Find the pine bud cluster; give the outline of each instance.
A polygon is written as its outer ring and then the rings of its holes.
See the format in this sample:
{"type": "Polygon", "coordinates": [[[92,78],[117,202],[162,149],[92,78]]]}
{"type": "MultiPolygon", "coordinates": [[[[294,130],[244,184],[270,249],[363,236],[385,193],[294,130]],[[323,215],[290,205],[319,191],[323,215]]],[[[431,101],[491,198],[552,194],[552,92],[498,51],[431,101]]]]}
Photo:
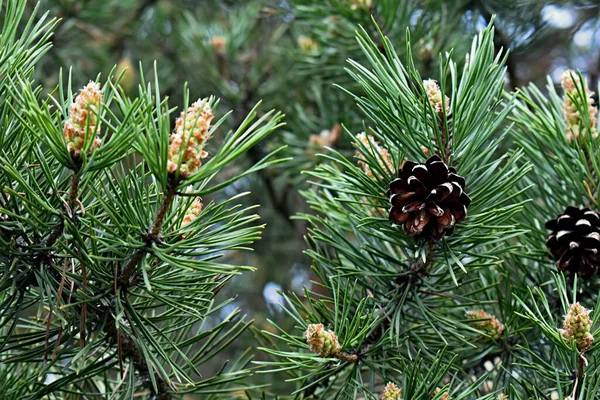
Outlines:
{"type": "Polygon", "coordinates": [[[589,133],[594,137],[598,136],[596,128],[598,108],[594,106],[594,101],[592,97],[594,93],[588,90],[584,84],[584,88],[583,99],[581,95],[581,80],[579,76],[575,71],[569,70],[565,70],[562,75],[561,83],[564,91],[564,97],[563,112],[567,126],[567,138],[571,141],[580,137],[580,133],[583,137],[588,131],[588,127],[582,126],[581,116],[577,109],[577,105],[585,105],[588,107],[589,121],[589,133]]]}
{"type": "Polygon", "coordinates": [[[224,55],[226,51],[227,39],[223,36],[215,36],[213,37],[212,37],[210,42],[211,46],[217,55],[218,53],[219,57],[224,55]]]}
{"type": "MultiPolygon", "coordinates": [[[[385,171],[395,172],[391,156],[388,150],[380,146],[373,136],[361,132],[360,134],[356,135],[356,139],[367,149],[371,152],[377,154],[376,158],[380,167],[385,171]]],[[[358,165],[362,168],[366,175],[372,178],[378,177],[376,178],[382,179],[382,177],[374,172],[365,160],[366,158],[361,148],[357,148],[355,155],[355,157],[359,158],[358,165]]]]}
{"type": "Polygon", "coordinates": [[[495,340],[499,340],[504,333],[505,327],[496,317],[482,310],[473,310],[467,312],[466,315],[468,319],[473,320],[472,325],[486,334],[490,339],[495,340]]]}
{"type": "Polygon", "coordinates": [[[309,324],[307,329],[304,334],[305,337],[312,351],[322,357],[328,357],[333,356],[341,351],[341,347],[334,332],[330,330],[326,330],[322,324],[309,324]]]}
{"type": "Polygon", "coordinates": [[[73,158],[79,158],[87,139],[95,135],[89,151],[93,151],[99,147],[101,142],[97,136],[100,134],[101,126],[99,115],[100,109],[103,104],[103,94],[98,83],[91,81],[82,89],[69,108],[69,118],[65,121],[63,129],[63,136],[67,143],[67,148],[73,158]]]}
{"type": "MultiPolygon", "coordinates": [[[[443,395],[438,398],[438,400],[450,400],[450,396],[449,393],[444,393],[443,395]]],[[[440,388],[436,388],[434,392],[433,391],[433,396],[434,398],[440,394],[441,393],[441,389],[440,388]]]]}
{"type": "Polygon", "coordinates": [[[318,42],[317,42],[311,38],[306,36],[300,36],[297,41],[297,43],[300,49],[303,53],[307,53],[310,54],[315,53],[319,50],[319,46],[318,42]]]}
{"type": "Polygon", "coordinates": [[[338,143],[341,138],[341,125],[337,124],[330,130],[326,129],[321,131],[318,135],[314,134],[310,135],[308,144],[307,153],[312,155],[314,151],[319,150],[323,147],[329,147],[334,146],[338,143]]]}
{"type": "Polygon", "coordinates": [[[563,329],[558,329],[562,336],[570,341],[574,340],[580,352],[588,351],[594,341],[592,334],[590,333],[591,327],[591,320],[589,316],[589,311],[578,303],[570,304],[567,314],[564,316],[563,325],[563,329]]]}
{"type": "Polygon", "coordinates": [[[198,197],[193,200],[193,202],[187,210],[182,222],[182,228],[187,226],[197,219],[201,212],[203,207],[202,199],[198,197]]]}
{"type": "Polygon", "coordinates": [[[208,99],[200,99],[194,103],[184,112],[177,118],[174,131],[170,137],[169,156],[167,168],[168,172],[172,174],[176,172],[180,163],[180,174],[185,177],[197,172],[202,163],[202,159],[206,158],[208,154],[204,149],[205,144],[210,138],[210,131],[211,123],[214,117],[208,99]]]}
{"type": "Polygon", "coordinates": [[[450,99],[446,96],[442,102],[442,93],[438,85],[435,80],[431,79],[423,80],[423,86],[427,94],[428,99],[430,104],[433,108],[436,114],[441,117],[449,112],[450,109],[449,104],[450,99]]]}
{"type": "Polygon", "coordinates": [[[382,395],[381,400],[401,400],[401,396],[402,390],[397,387],[394,383],[390,382],[388,382],[384,390],[382,395]]]}

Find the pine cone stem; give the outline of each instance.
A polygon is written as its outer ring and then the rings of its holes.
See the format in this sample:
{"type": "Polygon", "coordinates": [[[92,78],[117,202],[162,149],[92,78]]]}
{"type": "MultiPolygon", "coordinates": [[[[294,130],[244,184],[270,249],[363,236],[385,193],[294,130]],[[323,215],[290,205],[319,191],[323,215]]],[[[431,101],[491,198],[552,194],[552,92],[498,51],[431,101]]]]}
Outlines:
{"type": "Polygon", "coordinates": [[[585,371],[584,373],[586,363],[586,359],[584,357],[583,353],[582,353],[578,355],[577,372],[576,379],[576,383],[574,391],[573,398],[577,399],[581,390],[583,381],[585,376],[585,371]]]}

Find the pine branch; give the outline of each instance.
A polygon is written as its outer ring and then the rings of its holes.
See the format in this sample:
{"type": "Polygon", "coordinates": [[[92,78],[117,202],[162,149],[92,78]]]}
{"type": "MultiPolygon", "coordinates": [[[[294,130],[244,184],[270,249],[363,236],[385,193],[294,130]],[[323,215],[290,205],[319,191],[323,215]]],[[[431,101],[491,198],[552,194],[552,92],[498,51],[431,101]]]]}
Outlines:
{"type": "Polygon", "coordinates": [[[160,235],[165,217],[171,205],[176,193],[176,188],[179,182],[175,175],[170,174],[168,178],[166,190],[162,201],[151,228],[147,235],[144,239],[146,243],[146,247],[136,252],[123,268],[118,280],[121,287],[125,289],[132,284],[131,279],[135,273],[137,268],[142,261],[152,243],[160,242],[160,235]]]}
{"type": "MultiPolygon", "coordinates": [[[[150,372],[142,352],[133,339],[126,334],[123,330],[116,327],[116,321],[108,309],[104,311],[110,316],[104,327],[104,331],[108,340],[117,344],[120,360],[124,358],[132,360],[135,367],[140,376],[141,380],[150,390],[152,395],[158,400],[168,400],[172,399],[171,388],[169,384],[156,372],[153,373],[157,386],[156,391],[150,378],[150,372]]],[[[123,373],[122,366],[120,371],[123,373]]]]}
{"type": "MultiPolygon", "coordinates": [[[[400,290],[405,290],[409,287],[419,282],[433,261],[432,253],[435,247],[435,243],[429,241],[424,244],[424,249],[425,253],[424,258],[420,257],[416,257],[408,266],[409,273],[408,276],[405,275],[397,277],[394,283],[400,285],[400,290]]],[[[363,343],[362,348],[357,352],[360,354],[364,353],[370,347],[378,342],[386,331],[390,328],[391,320],[387,315],[381,321],[379,325],[367,335],[363,343]]],[[[398,312],[401,310],[395,310],[398,312]]]]}
{"type": "Polygon", "coordinates": [[[580,393],[582,389],[585,376],[585,367],[587,363],[586,359],[584,357],[583,353],[579,353],[577,360],[577,368],[576,383],[573,394],[573,399],[579,398],[580,393]]]}

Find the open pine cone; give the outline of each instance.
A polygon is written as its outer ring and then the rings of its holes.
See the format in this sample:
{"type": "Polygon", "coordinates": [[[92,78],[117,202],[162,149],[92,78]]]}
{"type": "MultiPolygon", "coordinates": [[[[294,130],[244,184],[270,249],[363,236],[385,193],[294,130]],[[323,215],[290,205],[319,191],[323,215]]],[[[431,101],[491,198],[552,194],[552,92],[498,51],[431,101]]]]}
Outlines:
{"type": "Polygon", "coordinates": [[[555,219],[548,221],[545,226],[552,231],[546,241],[546,245],[557,261],[558,270],[579,273],[581,277],[590,277],[600,265],[600,214],[587,208],[579,209],[575,207],[567,207],[564,213],[555,219]]]}
{"type": "Polygon", "coordinates": [[[455,167],[449,167],[435,154],[424,163],[409,161],[405,162],[399,172],[399,177],[390,183],[390,187],[388,191],[391,207],[388,218],[396,225],[402,225],[404,232],[408,235],[418,237],[426,237],[435,240],[441,239],[445,235],[451,235],[454,229],[455,224],[466,219],[467,215],[467,208],[471,202],[470,197],[464,192],[465,182],[464,177],[457,175],[455,167]]]}

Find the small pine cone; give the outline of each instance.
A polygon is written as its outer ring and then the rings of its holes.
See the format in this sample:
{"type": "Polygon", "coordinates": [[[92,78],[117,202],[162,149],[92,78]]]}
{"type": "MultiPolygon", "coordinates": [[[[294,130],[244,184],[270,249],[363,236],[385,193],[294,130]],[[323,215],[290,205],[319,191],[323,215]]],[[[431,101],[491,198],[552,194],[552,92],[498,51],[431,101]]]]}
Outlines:
{"type": "MultiPolygon", "coordinates": [[[[356,134],[356,139],[376,158],[380,166],[383,171],[393,171],[394,169],[392,160],[389,151],[379,145],[379,144],[372,135],[368,135],[364,133],[356,134]]],[[[372,178],[378,177],[376,178],[383,179],[379,174],[378,176],[364,160],[365,159],[362,148],[357,148],[355,155],[355,157],[359,158],[358,165],[362,168],[366,175],[372,178]]]]}
{"type": "Polygon", "coordinates": [[[564,97],[563,112],[567,126],[567,138],[571,141],[585,135],[589,131],[593,137],[599,136],[596,129],[598,108],[594,106],[594,101],[592,97],[594,93],[588,90],[584,84],[584,98],[581,98],[580,90],[582,85],[579,75],[574,71],[567,69],[563,71],[561,82],[564,92],[564,97]],[[581,117],[577,109],[577,105],[581,106],[585,104],[588,108],[589,120],[589,129],[583,125],[580,129],[581,117]]]}
{"type": "Polygon", "coordinates": [[[388,382],[382,394],[381,400],[401,400],[401,396],[402,390],[397,387],[394,383],[390,382],[388,382]]]}
{"type": "MultiPolygon", "coordinates": [[[[91,81],[82,89],[69,108],[69,118],[65,121],[63,129],[63,136],[67,143],[67,148],[73,158],[79,158],[82,150],[87,140],[92,136],[100,134],[100,127],[101,123],[99,117],[100,108],[103,104],[103,94],[98,83],[91,81]]],[[[93,140],[89,151],[93,151],[100,146],[100,139],[96,136],[93,140]]]]}
{"type": "Polygon", "coordinates": [[[310,346],[310,350],[322,357],[328,357],[333,356],[341,351],[341,347],[334,332],[330,330],[325,330],[323,324],[309,324],[307,329],[304,334],[307,342],[310,346]]]}
{"type": "Polygon", "coordinates": [[[563,324],[563,329],[559,330],[563,337],[570,341],[573,340],[576,342],[578,350],[583,353],[589,349],[594,341],[594,339],[590,332],[591,328],[591,320],[589,316],[589,311],[578,303],[570,305],[567,313],[564,317],[563,324]]]}
{"type": "Polygon", "coordinates": [[[488,338],[495,340],[499,340],[503,334],[505,329],[504,325],[494,316],[482,310],[473,310],[466,313],[467,319],[473,320],[472,325],[479,330],[485,333],[490,337],[488,338]]]}
{"type": "Polygon", "coordinates": [[[457,175],[455,167],[449,167],[435,154],[424,163],[406,161],[399,172],[399,177],[390,183],[390,187],[388,191],[391,207],[388,218],[396,225],[402,225],[404,231],[408,236],[431,238],[439,241],[444,235],[452,235],[456,223],[463,221],[467,218],[467,208],[471,202],[470,197],[464,192],[465,182],[464,177],[457,175]]]}
{"type": "Polygon", "coordinates": [[[210,138],[210,131],[211,123],[214,117],[208,99],[199,99],[177,118],[174,131],[170,137],[169,156],[167,169],[170,174],[174,174],[177,170],[178,166],[181,160],[180,174],[185,177],[197,172],[202,163],[202,159],[207,157],[208,153],[204,149],[205,144],[210,138]]]}
{"type": "MultiPolygon", "coordinates": [[[[449,393],[445,393],[436,400],[450,400],[450,396],[449,393]]],[[[433,391],[433,396],[434,398],[440,394],[442,390],[440,388],[436,388],[434,392],[433,391]]]]}
{"type": "Polygon", "coordinates": [[[423,86],[427,94],[428,99],[436,114],[441,117],[449,112],[450,109],[449,104],[449,100],[448,96],[444,97],[444,103],[442,100],[442,93],[440,89],[435,80],[428,79],[423,81],[423,86]]]}
{"type": "Polygon", "coordinates": [[[571,271],[578,274],[582,277],[587,278],[593,275],[600,264],[600,214],[587,208],[580,209],[573,207],[567,207],[565,213],[545,224],[546,228],[552,231],[546,241],[546,245],[557,261],[557,268],[561,271],[571,271]]]}

